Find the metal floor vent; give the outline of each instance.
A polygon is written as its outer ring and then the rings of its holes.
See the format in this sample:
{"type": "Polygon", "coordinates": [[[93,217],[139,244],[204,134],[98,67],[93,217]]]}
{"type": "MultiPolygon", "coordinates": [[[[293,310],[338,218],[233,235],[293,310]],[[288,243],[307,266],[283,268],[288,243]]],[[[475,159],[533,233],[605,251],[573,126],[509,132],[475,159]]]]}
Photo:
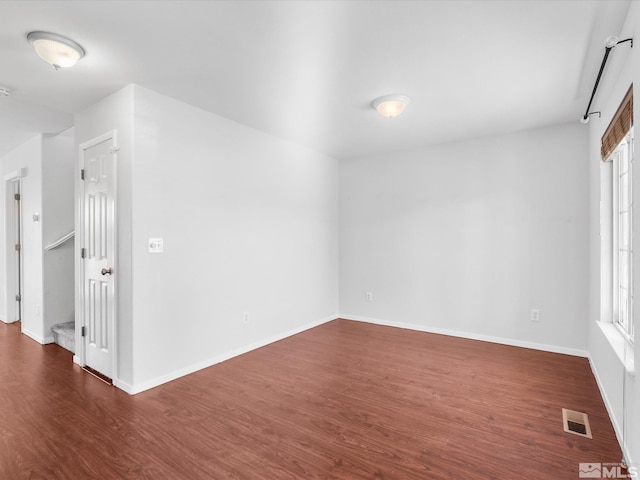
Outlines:
{"type": "Polygon", "coordinates": [[[562,411],[564,431],[568,433],[572,433],[584,437],[591,439],[592,435],[588,418],[588,415],[584,413],[570,410],[563,408],[562,411]]]}

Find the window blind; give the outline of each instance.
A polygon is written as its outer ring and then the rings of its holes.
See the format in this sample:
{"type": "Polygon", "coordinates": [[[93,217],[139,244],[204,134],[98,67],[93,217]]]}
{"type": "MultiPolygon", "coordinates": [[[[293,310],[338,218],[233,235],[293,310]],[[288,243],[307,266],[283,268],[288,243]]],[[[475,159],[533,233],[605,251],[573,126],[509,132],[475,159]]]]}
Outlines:
{"type": "Polygon", "coordinates": [[[633,123],[633,85],[631,85],[618,109],[602,137],[601,152],[602,160],[606,161],[610,156],[629,131],[633,123]]]}

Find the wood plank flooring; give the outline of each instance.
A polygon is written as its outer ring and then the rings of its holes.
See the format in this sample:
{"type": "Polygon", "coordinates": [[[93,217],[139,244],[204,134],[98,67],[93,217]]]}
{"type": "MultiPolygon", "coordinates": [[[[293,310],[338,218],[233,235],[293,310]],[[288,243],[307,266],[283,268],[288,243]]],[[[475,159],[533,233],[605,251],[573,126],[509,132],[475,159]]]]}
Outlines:
{"type": "Polygon", "coordinates": [[[619,462],[621,453],[587,359],[342,320],[337,320],[133,397],[96,379],[72,363],[72,354],[55,345],[41,346],[21,334],[16,326],[0,324],[0,478],[5,479],[302,479],[525,479],[550,480],[578,478],[578,462],[619,462]],[[588,413],[594,440],[562,432],[562,407],[588,413]]]}

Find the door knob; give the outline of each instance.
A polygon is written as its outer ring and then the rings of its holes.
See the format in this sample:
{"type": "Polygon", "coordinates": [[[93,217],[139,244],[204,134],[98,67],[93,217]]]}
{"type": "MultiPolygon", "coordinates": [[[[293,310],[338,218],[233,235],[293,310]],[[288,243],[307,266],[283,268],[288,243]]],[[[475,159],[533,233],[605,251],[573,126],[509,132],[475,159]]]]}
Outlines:
{"type": "Polygon", "coordinates": [[[101,274],[104,275],[111,275],[112,273],[112,268],[107,268],[109,269],[104,268],[101,270],[101,274]]]}

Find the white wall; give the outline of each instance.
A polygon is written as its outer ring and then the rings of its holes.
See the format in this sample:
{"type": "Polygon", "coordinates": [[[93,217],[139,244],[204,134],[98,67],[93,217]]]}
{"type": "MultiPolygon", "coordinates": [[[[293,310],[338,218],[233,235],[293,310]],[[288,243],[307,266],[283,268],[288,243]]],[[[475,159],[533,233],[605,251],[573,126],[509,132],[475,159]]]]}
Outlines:
{"type": "Polygon", "coordinates": [[[340,311],[343,316],[534,347],[585,355],[587,346],[588,204],[587,132],[577,123],[521,133],[436,146],[419,150],[349,160],[341,162],[340,271],[340,311]],[[530,309],[541,309],[541,322],[530,322],[530,309]],[[373,293],[373,302],[366,302],[366,291],[373,293]]]}
{"type": "Polygon", "coordinates": [[[338,161],[270,136],[142,88],[130,86],[76,117],[76,142],[83,142],[116,127],[121,145],[118,160],[119,260],[119,372],[120,386],[132,392],[140,391],[246,350],[336,317],[338,309],[337,285],[338,265],[338,161]],[[164,254],[147,254],[147,240],[152,237],[164,238],[164,254]],[[133,138],[124,139],[121,130],[133,132],[133,138]],[[244,312],[249,314],[249,323],[244,323],[244,312]],[[129,330],[132,337],[123,338],[129,330]]]}
{"type": "MultiPolygon", "coordinates": [[[[2,184],[2,208],[3,224],[5,215],[7,198],[5,190],[6,184],[5,177],[21,170],[26,173],[22,179],[21,202],[23,223],[22,228],[22,256],[23,268],[22,315],[22,332],[42,343],[51,341],[51,334],[46,332],[43,327],[43,287],[42,264],[43,260],[42,251],[42,223],[32,221],[32,215],[41,212],[42,204],[42,136],[39,135],[4,156],[1,161],[3,177],[2,184]]],[[[9,254],[13,254],[11,245],[6,245],[4,233],[0,240],[4,254],[4,265],[9,254]]],[[[4,282],[3,291],[6,297],[7,282],[4,282]]],[[[5,312],[9,300],[5,298],[5,312]]],[[[2,276],[5,277],[5,269],[2,276]]]]}
{"type": "MultiPolygon", "coordinates": [[[[607,268],[610,224],[610,212],[600,206],[608,203],[605,197],[610,194],[610,167],[602,163],[600,157],[601,137],[631,84],[640,85],[640,54],[637,41],[640,37],[640,4],[632,1],[625,25],[619,35],[621,39],[635,37],[636,45],[631,49],[628,43],[616,47],[611,53],[606,71],[596,97],[593,110],[601,111],[603,117],[593,116],[590,125],[589,157],[590,179],[590,221],[589,238],[590,242],[589,323],[589,351],[592,365],[619,439],[622,440],[624,422],[626,431],[626,452],[629,462],[640,463],[640,384],[634,375],[626,374],[621,362],[597,322],[611,320],[610,307],[611,270],[607,268]],[[601,268],[601,256],[605,257],[601,268]],[[602,239],[600,233],[602,219],[602,239]]],[[[635,372],[640,368],[640,342],[637,338],[640,330],[640,309],[636,302],[633,318],[636,333],[635,350],[635,372]]],[[[633,247],[636,252],[640,252],[640,237],[639,233],[640,217],[640,208],[635,208],[633,214],[634,232],[633,247]]],[[[640,152],[638,137],[638,88],[633,88],[636,99],[634,110],[635,138],[635,153],[640,152]]],[[[633,179],[636,196],[640,186],[640,162],[636,153],[633,179]]],[[[640,255],[634,255],[634,270],[640,273],[640,255]]]]}
{"type": "Polygon", "coordinates": [[[11,280],[7,281],[7,263],[12,261],[7,256],[13,256],[12,243],[6,246],[5,221],[7,205],[12,208],[12,192],[6,192],[7,176],[21,175],[23,289],[22,296],[22,331],[42,344],[54,341],[50,328],[53,324],[73,319],[74,305],[73,251],[68,247],[45,253],[43,247],[61,236],[62,231],[69,232],[73,227],[73,167],[74,163],[73,128],[58,135],[38,135],[0,159],[3,180],[0,186],[0,196],[2,200],[2,233],[0,237],[2,284],[2,303],[3,319],[12,320],[7,297],[7,288],[11,280]]]}
{"type": "MultiPolygon", "coordinates": [[[[43,136],[42,163],[42,197],[43,201],[41,215],[43,246],[49,245],[74,230],[74,167],[75,163],[74,136],[74,129],[70,128],[61,134],[43,136]]],[[[43,252],[43,298],[44,332],[49,338],[52,334],[50,328],[55,324],[74,320],[74,300],[75,296],[74,275],[74,255],[73,240],[54,249],[43,252]]]]}
{"type": "Polygon", "coordinates": [[[149,384],[181,370],[212,361],[221,355],[334,318],[337,312],[338,234],[337,162],[333,159],[294,145],[142,88],[135,87],[135,143],[133,169],[133,187],[134,355],[136,384],[149,384]],[[163,254],[147,254],[147,240],[151,237],[163,237],[165,250],[163,254]],[[249,313],[249,323],[244,322],[244,312],[249,313]]]}

